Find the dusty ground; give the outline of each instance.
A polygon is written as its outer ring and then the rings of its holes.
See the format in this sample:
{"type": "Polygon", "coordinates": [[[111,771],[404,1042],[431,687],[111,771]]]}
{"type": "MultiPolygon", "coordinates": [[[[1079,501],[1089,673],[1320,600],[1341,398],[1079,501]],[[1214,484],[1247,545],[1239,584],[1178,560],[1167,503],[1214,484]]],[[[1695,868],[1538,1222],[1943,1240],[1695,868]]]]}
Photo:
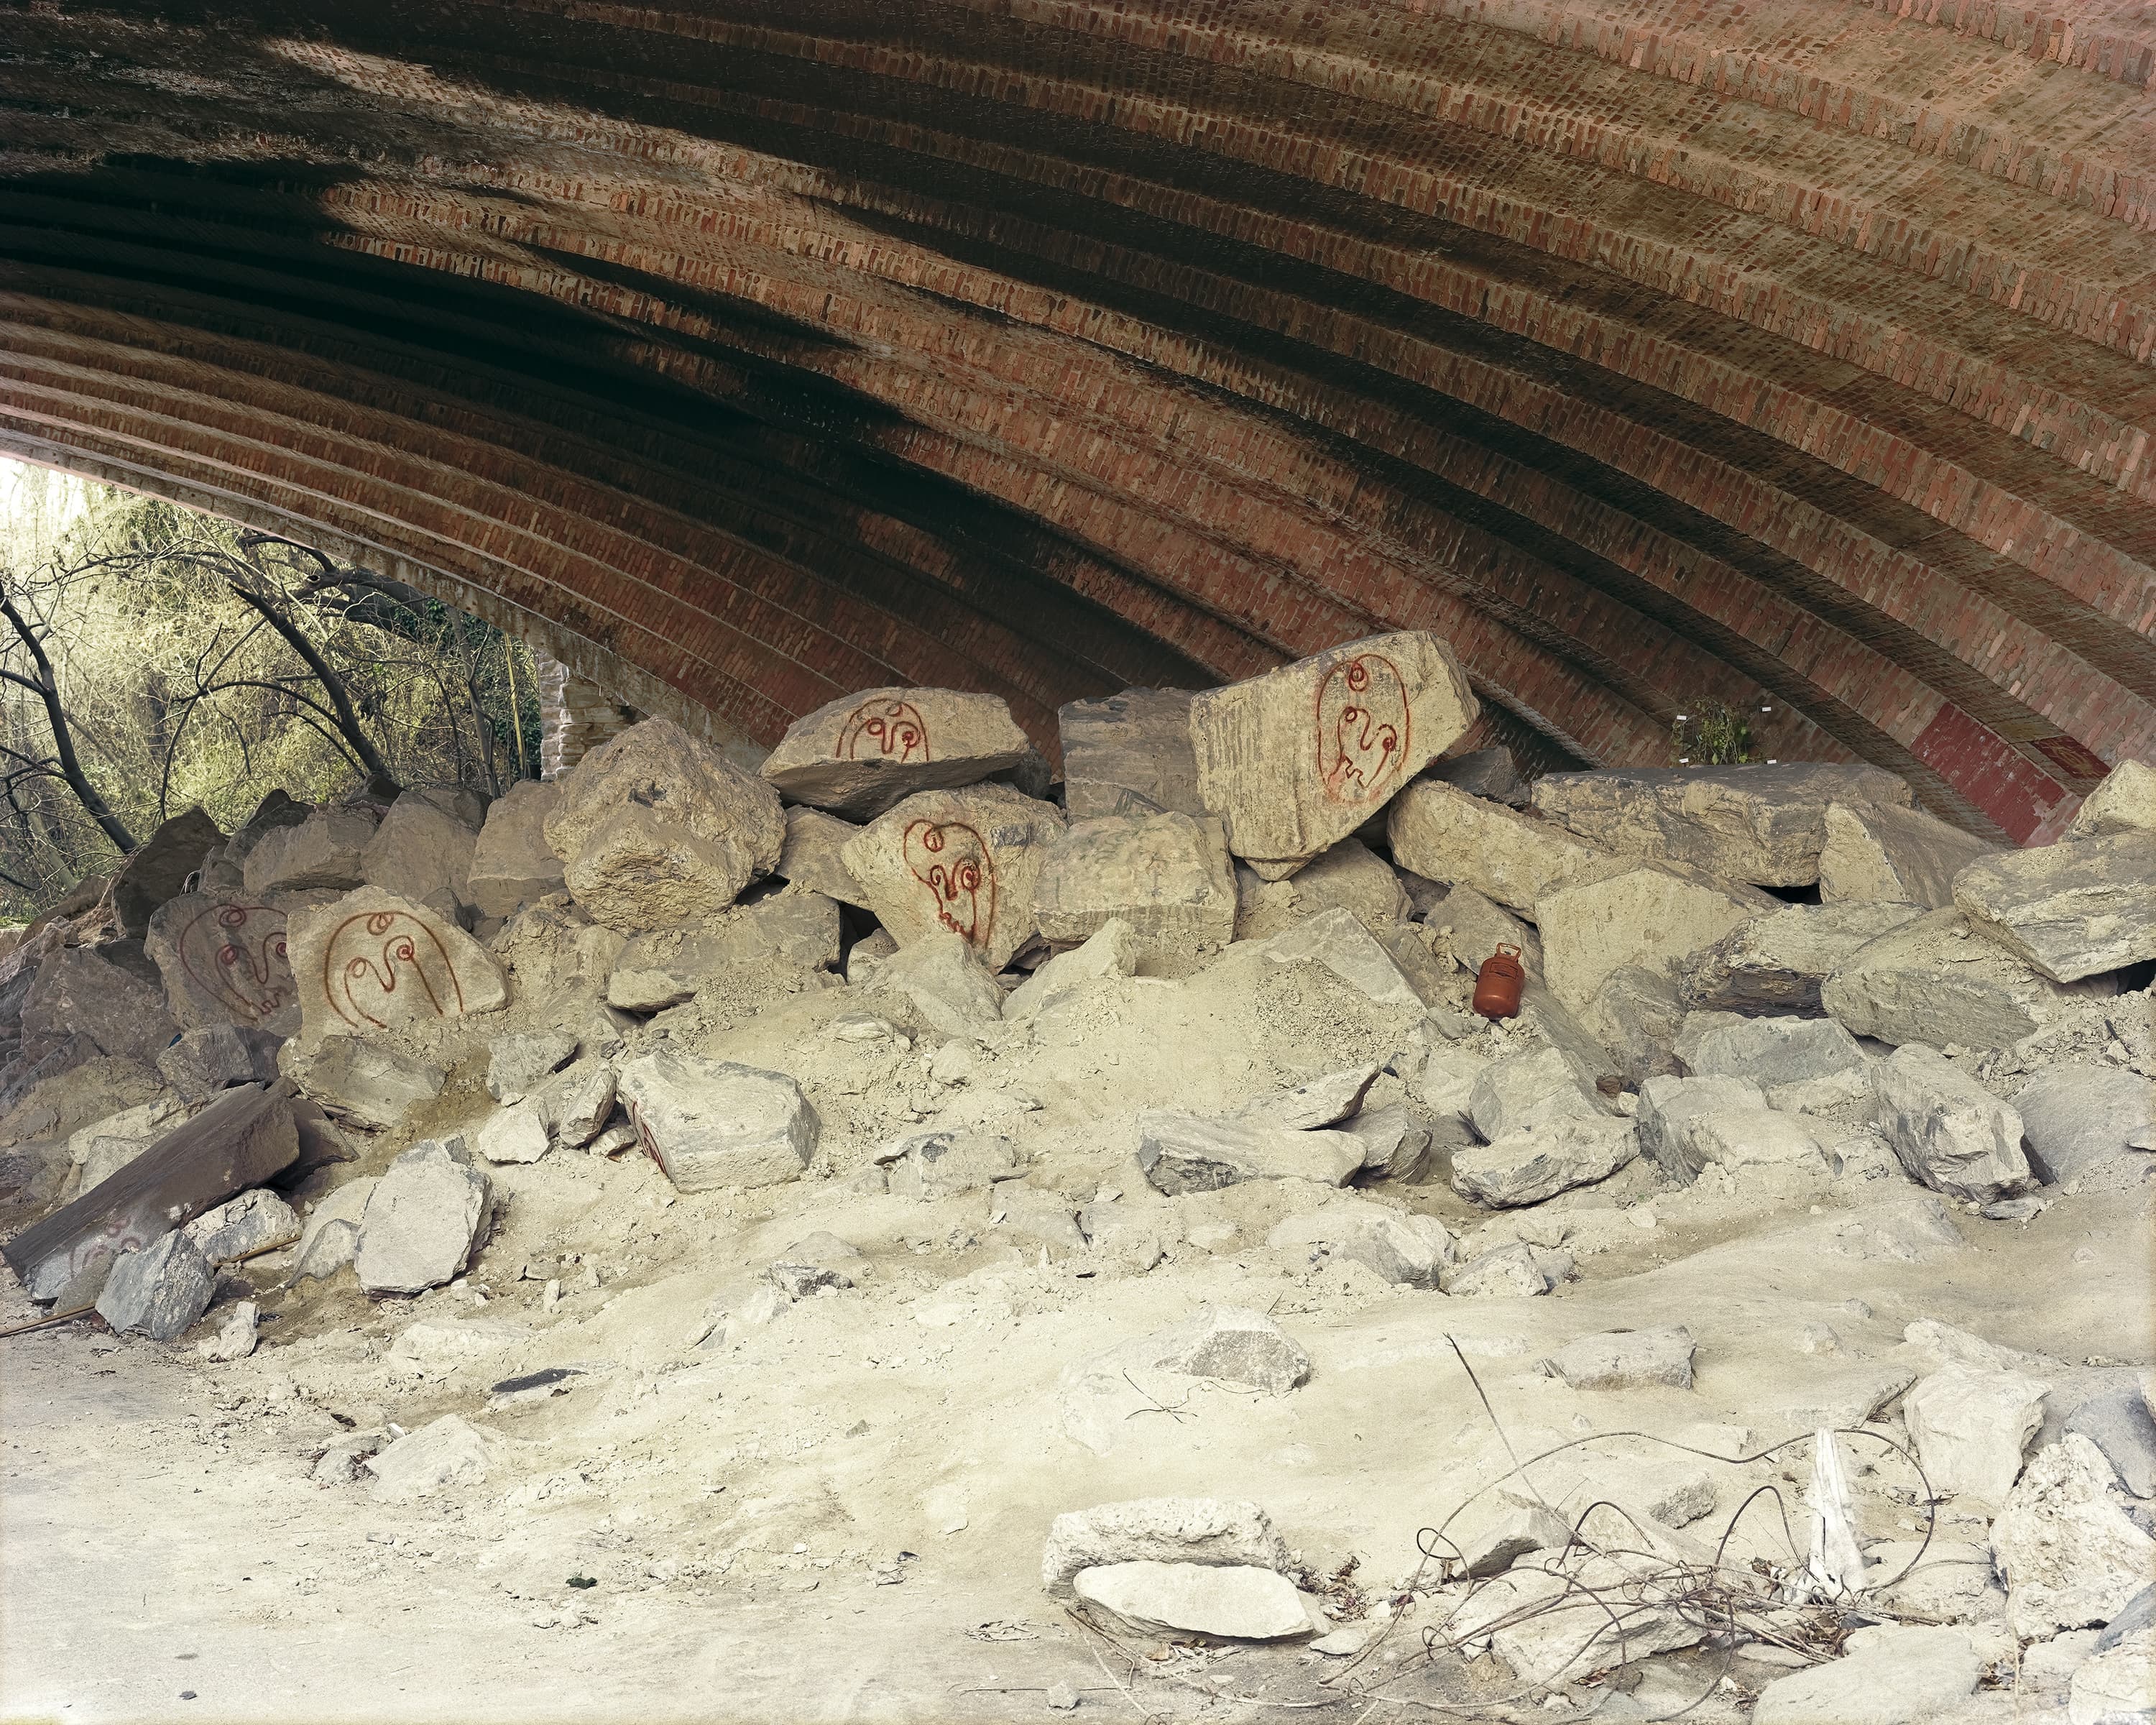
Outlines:
{"type": "MultiPolygon", "coordinates": [[[[648,1161],[568,1156],[492,1171],[502,1201],[491,1239],[462,1284],[410,1301],[367,1301],[349,1276],[281,1292],[276,1258],[228,1278],[276,1313],[253,1358],[227,1365],[78,1325],[0,1343],[6,1464],[0,1514],[0,1711],[10,1719],[1048,1719],[1050,1686],[1073,1686],[1081,1717],[1259,1717],[1244,1697],[1325,1702],[1340,1720],[1476,1716],[1502,1688],[1488,1672],[1416,1671],[1411,1627],[1354,1673],[1301,1648],[1192,1655],[1136,1645],[1134,1661],[1088,1639],[1040,1590],[1039,1553],[1053,1515],[1110,1499],[1175,1494],[1248,1497],[1266,1507],[1312,1575],[1344,1614],[1405,1586],[1419,1567],[1416,1538],[1522,1455],[1635,1427],[1732,1455],[1798,1435],[1887,1377],[1936,1364],[1903,1331],[1933,1318],[2079,1373],[2151,1361],[2149,1189],[2070,1196],[2026,1224],[1950,1214],[1958,1246],[1922,1225],[1930,1198],[1860,1157],[1840,1178],[1657,1192],[1645,1165],[1487,1229],[1576,1253],[1581,1278],[1540,1299],[1448,1298],[1264,1245],[1273,1222],[1321,1199],[1298,1183],[1261,1183],[1166,1203],[1145,1189],[1129,1155],[1133,1111],[1169,1101],[1202,1111],[1399,1045],[1410,1028],[1308,967],[1223,969],[1184,984],[1132,979],[978,1052],[962,1083],[929,1079],[926,1043],[844,1040],[830,1027],[865,1004],[851,989],[806,996],[693,1045],[798,1074],[826,1123],[815,1178],[748,1194],[677,1194],[648,1161]],[[915,1121],[993,1120],[1033,1157],[1033,1179],[1081,1204],[1108,1189],[1159,1207],[1181,1241],[1147,1275],[1010,1237],[978,1191],[927,1204],[858,1190],[872,1147],[915,1121]],[[1104,1456],[1064,1435],[1057,1383],[1066,1367],[1214,1302],[1267,1310],[1316,1359],[1310,1383],[1272,1399],[1210,1386],[1130,1417],[1104,1456]],[[447,1411],[499,1435],[490,1477],[414,1505],[309,1477],[325,1440],[388,1422],[409,1430],[447,1411]],[[1695,1389],[1577,1393],[1535,1367],[1573,1335],[1676,1322],[1698,1341],[1695,1389]],[[788,1245],[822,1228],[866,1252],[870,1273],[714,1347],[695,1340],[788,1245]],[[463,1356],[409,1370],[391,1345],[417,1321],[480,1322],[463,1356]],[[579,1368],[551,1398],[495,1405],[489,1386],[548,1366],[579,1368]],[[1503,1438],[1447,1339],[1472,1363],[1503,1438]]],[[[1702,1653],[1573,1697],[1609,1718],[1655,1717],[1711,1691],[1691,1719],[1729,1719],[1777,1668],[1702,1653]]],[[[1580,1446],[1537,1472],[1552,1497],[1645,1493],[1682,1459],[1631,1440],[1580,1446]]],[[[1910,1538],[1920,1513],[1905,1473],[1886,1459],[1856,1481],[1867,1538],[1910,1538]]],[[[1718,1527],[1756,1485],[1777,1485],[1798,1515],[1806,1468],[1799,1450],[1713,1473],[1718,1527]]],[[[1478,1217],[1437,1178],[1371,1194],[1474,1232],[1478,1217]]],[[[1979,1698],[1970,1718],[2041,1718],[2004,1692],[1979,1698]]],[[[380,1170],[408,1132],[311,1187],[380,1170]]],[[[424,1129],[439,1131],[477,1092],[469,1073],[424,1129]]],[[[1774,1553],[1779,1536],[1752,1517],[1738,1547],[1774,1553]]],[[[1944,1516],[1938,1537],[1981,1542],[1984,1524],[1944,1516]]],[[[35,1316],[11,1284],[0,1325],[35,1316]]]]}

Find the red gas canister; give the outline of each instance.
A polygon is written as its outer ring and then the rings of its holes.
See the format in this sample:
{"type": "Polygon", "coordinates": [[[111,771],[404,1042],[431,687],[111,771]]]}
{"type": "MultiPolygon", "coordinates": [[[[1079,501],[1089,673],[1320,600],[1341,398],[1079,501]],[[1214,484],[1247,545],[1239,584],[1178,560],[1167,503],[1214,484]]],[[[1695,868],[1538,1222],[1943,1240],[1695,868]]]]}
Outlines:
{"type": "Polygon", "coordinates": [[[1475,1013],[1494,1020],[1516,1016],[1519,1009],[1526,974],[1520,961],[1521,949],[1516,946],[1501,943],[1479,971],[1471,1004],[1475,1013]]]}

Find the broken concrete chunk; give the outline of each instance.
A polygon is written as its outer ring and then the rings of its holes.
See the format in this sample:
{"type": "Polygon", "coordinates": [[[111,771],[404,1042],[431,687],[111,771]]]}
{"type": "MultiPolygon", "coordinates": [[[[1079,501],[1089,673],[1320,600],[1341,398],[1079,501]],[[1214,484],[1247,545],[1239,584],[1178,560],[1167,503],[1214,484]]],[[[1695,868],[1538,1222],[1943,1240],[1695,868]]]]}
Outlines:
{"type": "Polygon", "coordinates": [[[691,1054],[660,1050],[620,1066],[616,1081],[644,1145],[680,1191],[696,1192],[722,1186],[757,1187],[798,1178],[813,1156],[820,1136],[819,1117],[791,1077],[691,1054]]]}
{"type": "Polygon", "coordinates": [[[1630,964],[1675,977],[1690,957],[1713,945],[1738,925],[1779,906],[1779,901],[1753,887],[1722,882],[1682,865],[1666,862],[1634,864],[1612,861],[1583,869],[1540,896],[1532,911],[1543,942],[1544,973],[1553,995],[1576,1010],[1585,1009],[1605,977],[1630,964]]]}
{"type": "Polygon", "coordinates": [[[1966,865],[1953,879],[1953,901],[1975,928],[2056,983],[2072,983],[2156,957],[2156,846],[2146,833],[2131,832],[1993,855],[1966,865]]]}
{"type": "Polygon", "coordinates": [[[1092,984],[1107,978],[1134,975],[1144,952],[1143,943],[1128,924],[1112,918],[1077,947],[1053,956],[1040,966],[1004,1001],[1002,1010],[1005,1020],[1019,1023],[1029,1021],[1084,993],[1092,984]]]}
{"type": "Polygon", "coordinates": [[[1999,849],[1998,845],[1948,825],[1921,809],[1880,805],[1853,807],[1830,804],[1825,814],[1826,842],[1820,857],[1820,891],[1823,905],[1861,901],[1898,902],[1931,910],[1953,904],[1953,879],[1962,867],[1999,849]]]}
{"type": "Polygon", "coordinates": [[[433,1023],[498,1009],[509,999],[506,978],[496,960],[459,927],[429,908],[369,886],[293,916],[289,946],[300,1009],[302,1037],[311,1044],[326,1036],[362,1036],[393,1026],[433,1023]]]}
{"type": "Polygon", "coordinates": [[[991,1185],[1018,1173],[1021,1165],[1016,1148],[1008,1137],[984,1132],[941,1132],[911,1135],[880,1149],[875,1160],[890,1164],[887,1190],[895,1196],[932,1200],[991,1185]]]}
{"type": "Polygon", "coordinates": [[[426,1140],[400,1155],[372,1188],[362,1217],[355,1267],[362,1287],[372,1293],[412,1294],[448,1282],[462,1271],[475,1247],[487,1216],[491,1189],[485,1175],[470,1166],[460,1144],[426,1140]]]}
{"type": "Polygon", "coordinates": [[[840,902],[867,908],[866,896],[844,864],[842,849],[860,831],[860,825],[819,810],[803,807],[789,807],[785,810],[786,837],[776,874],[791,884],[840,902]]]}
{"type": "Polygon", "coordinates": [[[205,1101],[221,1090],[242,1083],[270,1083],[278,1076],[277,1052],[282,1039],[266,1030],[220,1023],[187,1030],[157,1056],[158,1071],[178,1094],[192,1101],[205,1101]]]}
{"type": "Polygon", "coordinates": [[[1513,1207],[1537,1203],[1563,1190],[1600,1180],[1628,1164],[1638,1153],[1638,1137],[1631,1121],[1602,1117],[1590,1119],[1558,1118],[1502,1135],[1486,1145],[1460,1147],[1455,1152],[1450,1183],[1464,1198],[1490,1207],[1513,1207]]]}
{"type": "Polygon", "coordinates": [[[1294,1584],[1270,1568],[1138,1561],[1087,1568],[1074,1578],[1074,1592],[1080,1603],[1126,1632],[1157,1636],[1197,1634],[1230,1640],[1270,1640],[1312,1634],[1311,1618],[1294,1584]]]}
{"type": "Polygon", "coordinates": [[[1537,901],[1572,875],[1606,860],[1609,854],[1546,820],[1519,814],[1428,778],[1415,780],[1392,804],[1388,815],[1388,841],[1396,864],[1426,878],[1471,887],[1511,911],[1532,915],[1537,901]]]}
{"type": "Polygon", "coordinates": [[[198,1321],[207,1308],[215,1286],[215,1272],[193,1241],[182,1232],[169,1232],[135,1251],[123,1252],[114,1260],[96,1301],[96,1311],[116,1333],[140,1332],[157,1342],[171,1342],[198,1321]]]}
{"type": "Polygon", "coordinates": [[[1820,992],[1827,977],[1849,963],[1865,944],[1915,919],[1922,912],[1912,904],[1851,902],[1784,906],[1740,924],[1688,962],[1680,981],[1680,995],[1687,1009],[1760,1016],[1818,1017],[1825,1011],[1820,992]]]}
{"type": "Polygon", "coordinates": [[[841,855],[877,916],[903,948],[939,930],[956,933],[974,948],[992,971],[1002,968],[1034,931],[1034,891],[1049,849],[1065,830],[1061,811],[1003,785],[983,784],[960,790],[935,790],[911,795],[873,822],[846,845],[841,855]]]}
{"type": "Polygon", "coordinates": [[[2042,1424],[2048,1384],[2016,1372],[1953,1366],[1921,1378],[1903,1396],[1902,1413],[1933,1491],[1969,1497],[1989,1509],[2003,1504],[2020,1473],[2027,1445],[2042,1424]]]}
{"type": "Polygon", "coordinates": [[[2037,1072],[2013,1099],[2013,1108],[2022,1120],[2031,1168],[2046,1183],[2064,1184],[2107,1161],[2132,1156],[2156,1125],[2156,1085],[2135,1071],[2071,1065],[2037,1072]]]}
{"type": "Polygon", "coordinates": [[[1567,1119],[1599,1120],[1609,1114],[1559,1049],[1547,1046],[1487,1063],[1475,1072],[1470,1093],[1469,1111],[1476,1131],[1487,1142],[1526,1129],[1567,1119]]]}
{"type": "Polygon", "coordinates": [[[302,1232],[300,1219],[283,1199],[267,1189],[256,1189],[205,1212],[182,1229],[211,1266],[235,1262],[300,1239],[302,1232]]]}
{"type": "Polygon", "coordinates": [[[1346,908],[1371,931],[1407,919],[1413,908],[1394,870],[1355,838],[1336,844],[1286,880],[1269,882],[1245,866],[1235,870],[1235,939],[1263,940],[1332,909],[1346,908]]]}
{"type": "Polygon", "coordinates": [[[858,691],[834,701],[794,721],[760,768],[764,779],[788,799],[856,820],[871,820],[914,793],[968,787],[1019,765],[1031,747],[1002,698],[988,694],[922,687],[886,687],[858,691]]]}
{"type": "Polygon", "coordinates": [[[1102,816],[1178,813],[1198,818],[1207,813],[1199,794],[1188,720],[1192,694],[1185,691],[1133,688],[1103,697],[1066,703],[1059,711],[1067,811],[1074,821],[1102,816]]]}
{"type": "Polygon", "coordinates": [[[1419,1010],[1426,1004],[1389,952],[1348,910],[1333,908],[1262,942],[1250,942],[1238,947],[1276,963],[1311,962],[1319,963],[1378,1004],[1419,1010]]]}
{"type": "Polygon", "coordinates": [[[1149,1561],[1286,1569],[1290,1555],[1264,1510],[1251,1502],[1202,1498],[1159,1497],[1108,1503],[1059,1515],[1051,1524],[1042,1560],[1042,1584],[1051,1598],[1070,1599],[1075,1576],[1084,1568],[1127,1562],[1149,1561]]]}
{"type": "Polygon", "coordinates": [[[1281,879],[1360,827],[1471,724],[1479,710],[1464,671],[1445,643],[1426,631],[1406,631],[1350,642],[1255,679],[1197,695],[1190,705],[1190,731],[1202,801],[1224,821],[1229,850],[1267,879],[1281,879]]]}
{"type": "Polygon", "coordinates": [[[493,1460],[486,1435],[455,1414],[444,1414],[385,1447],[364,1462],[366,1469],[375,1479],[375,1497],[384,1501],[404,1501],[424,1497],[447,1486],[483,1483],[493,1460]]]}
{"type": "Polygon", "coordinates": [[[480,916],[506,920],[543,897],[565,891],[563,865],[546,841],[545,822],[559,801],[559,786],[535,780],[519,780],[490,804],[466,865],[466,880],[463,896],[480,916]]]}
{"type": "Polygon", "coordinates": [[[2007,1195],[2030,1178],[2030,1171],[2022,1151],[2023,1124],[2015,1109],[1999,1101],[1933,1049],[1910,1043],[1872,1067],[1873,1090],[1879,1124],[1909,1177],[1937,1191],[1984,1204],[2007,1195]]]}
{"type": "Polygon", "coordinates": [[[498,1102],[513,1105],[572,1059],[579,1048],[577,1037],[564,1031],[504,1034],[495,1038],[490,1045],[487,1087],[489,1094],[498,1102]]]}
{"type": "Polygon", "coordinates": [[[1578,1337],[1551,1355],[1551,1365],[1569,1387],[1578,1389],[1628,1389],[1660,1385],[1691,1389],[1695,1344],[1687,1327],[1675,1326],[1646,1330],[1615,1332],[1578,1337]]]}
{"type": "Polygon", "coordinates": [[[2064,1630],[2108,1624],[2156,1575],[2156,1542],[2126,1512],[2118,1497],[2110,1466],[2087,1437],[2072,1434],[2037,1452],[2010,1494],[1990,1532],[1994,1562],[2008,1588],[2008,1621],[2018,1637],[2035,1640],[2064,1630]]]}
{"type": "Polygon", "coordinates": [[[1235,934],[1237,886],[1219,822],[1170,813],[1148,815],[1100,817],[1075,822],[1049,845],[1033,888],[1033,920],[1042,938],[1057,945],[1083,942],[1113,920],[1128,925],[1148,954],[1187,955],[1227,945],[1235,934]]]}
{"type": "Polygon", "coordinates": [[[624,932],[666,927],[722,909],[750,882],[775,870],[783,845],[784,824],[779,799],[771,788],[666,718],[644,720],[582,757],[558,782],[559,799],[543,821],[548,845],[564,863],[564,881],[575,899],[598,922],[624,932]]]}
{"type": "Polygon", "coordinates": [[[1332,1186],[1342,1185],[1362,1166],[1363,1146],[1351,1133],[1327,1131],[1301,1132],[1242,1118],[1209,1119],[1178,1112],[1150,1110],[1138,1115],[1138,1160],[1152,1185],[1168,1195],[1213,1190],[1253,1178],[1303,1178],[1332,1186]]]}
{"type": "Polygon", "coordinates": [[[2010,1046],[2051,1021],[2078,999],[2115,992],[2107,978],[2061,986],[1974,930],[1958,909],[1928,913],[1866,943],[1828,978],[1820,992],[1826,1012],[1851,1033],[1897,1044],[1915,1042],[1983,1049],[2010,1046]]]}
{"type": "Polygon", "coordinates": [[[2063,836],[2066,841],[2076,841],[2129,832],[2156,835],[2156,765],[2132,758],[2118,762],[2104,781],[2085,798],[2063,836]]]}
{"type": "Polygon", "coordinates": [[[312,811],[297,824],[264,830],[243,858],[243,872],[246,894],[252,899],[313,889],[348,891],[362,884],[362,857],[377,827],[372,813],[353,809],[333,809],[312,811]]]}
{"type": "Polygon", "coordinates": [[[1533,807],[1548,819],[1618,856],[1686,865],[1721,879],[1764,886],[1803,886],[1818,880],[1828,806],[1908,808],[1913,799],[1902,778],[1875,768],[1799,762],[1705,768],[1630,768],[1544,775],[1533,787],[1533,807]]]}

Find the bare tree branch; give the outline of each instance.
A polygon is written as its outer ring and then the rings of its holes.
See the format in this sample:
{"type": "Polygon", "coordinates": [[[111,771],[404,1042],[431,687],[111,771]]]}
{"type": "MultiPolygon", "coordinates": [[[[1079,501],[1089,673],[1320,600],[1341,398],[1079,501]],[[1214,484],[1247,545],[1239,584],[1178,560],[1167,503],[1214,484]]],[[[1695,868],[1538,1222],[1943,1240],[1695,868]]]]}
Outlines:
{"type": "Polygon", "coordinates": [[[70,724],[60,699],[52,667],[39,636],[18,608],[12,594],[0,594],[0,612],[23,644],[38,672],[39,682],[33,683],[13,671],[5,675],[38,694],[54,739],[55,755],[63,776],[86,812],[123,854],[135,850],[137,841],[90,782],[75,753],[70,724]]]}

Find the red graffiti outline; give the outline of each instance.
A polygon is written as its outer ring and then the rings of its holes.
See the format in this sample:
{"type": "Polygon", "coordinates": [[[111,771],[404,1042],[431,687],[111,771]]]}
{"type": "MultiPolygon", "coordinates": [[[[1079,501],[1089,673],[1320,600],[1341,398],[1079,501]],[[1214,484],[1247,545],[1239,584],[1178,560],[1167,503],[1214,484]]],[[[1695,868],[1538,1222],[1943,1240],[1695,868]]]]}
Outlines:
{"type": "Polygon", "coordinates": [[[223,902],[208,906],[184,924],[174,942],[174,951],[185,973],[236,1017],[252,1025],[276,1013],[293,999],[295,990],[289,963],[285,918],[271,906],[223,902]],[[218,931],[235,932],[219,940],[207,959],[212,973],[207,976],[189,952],[198,930],[213,919],[218,931]],[[244,936],[249,920],[258,916],[274,922],[250,947],[244,936]],[[283,969],[284,981],[277,981],[273,968],[283,969]]]}
{"type": "Polygon", "coordinates": [[[901,842],[906,862],[914,878],[928,889],[935,902],[938,922],[975,945],[986,945],[992,934],[997,887],[996,873],[989,849],[976,828],[962,822],[937,823],[922,818],[913,821],[906,829],[901,842]],[[928,862],[926,872],[916,856],[916,849],[933,858],[942,856],[952,834],[963,834],[972,842],[975,854],[928,862]],[[963,894],[967,907],[963,923],[954,910],[963,894]]]}
{"type": "Polygon", "coordinates": [[[357,1028],[363,1022],[377,1029],[387,1028],[388,1020],[375,1016],[359,1004],[353,990],[362,978],[371,981],[382,995],[395,995],[399,985],[399,966],[409,966],[438,1017],[451,1016],[428,973],[419,942],[410,932],[395,932],[399,922],[408,923],[440,958],[442,969],[454,995],[458,1015],[465,1010],[461,987],[449,953],[438,935],[421,920],[405,911],[376,911],[356,914],[337,927],[323,948],[322,983],[326,999],[341,1019],[357,1028]],[[362,952],[340,960],[337,949],[349,930],[363,924],[367,938],[382,942],[376,954],[362,952]]]}
{"type": "Polygon", "coordinates": [[[1353,803],[1372,802],[1403,768],[1411,738],[1411,711],[1404,680],[1395,664],[1383,655],[1366,652],[1337,664],[1321,682],[1316,697],[1317,763],[1325,795],[1332,801],[1353,803]],[[1380,758],[1375,773],[1366,772],[1364,764],[1374,752],[1380,758]],[[1386,706],[1396,706],[1396,713],[1378,711],[1386,706]]]}
{"type": "Polygon", "coordinates": [[[861,758],[860,750],[865,737],[874,745],[870,758],[903,762],[913,759],[926,761],[932,758],[927,726],[915,705],[902,699],[891,699],[865,702],[849,716],[841,729],[836,749],[836,757],[850,760],[861,758]]]}

